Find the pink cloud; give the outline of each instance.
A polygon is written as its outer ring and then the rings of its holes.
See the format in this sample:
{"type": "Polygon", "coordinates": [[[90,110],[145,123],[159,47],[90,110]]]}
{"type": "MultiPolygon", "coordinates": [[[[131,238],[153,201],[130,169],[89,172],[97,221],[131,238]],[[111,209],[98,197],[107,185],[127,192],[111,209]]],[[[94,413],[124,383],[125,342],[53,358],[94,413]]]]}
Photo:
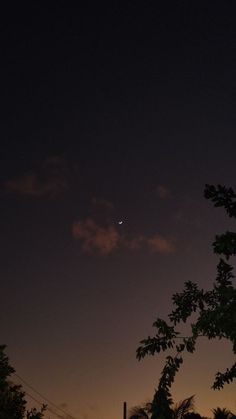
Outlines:
{"type": "Polygon", "coordinates": [[[155,235],[151,237],[146,239],[146,241],[149,247],[152,252],[163,253],[161,254],[168,253],[173,253],[175,249],[173,242],[173,240],[172,240],[160,235],[155,235]]]}
{"type": "Polygon", "coordinates": [[[97,209],[102,209],[107,210],[109,211],[114,209],[114,204],[111,202],[105,199],[93,197],[91,203],[92,201],[92,205],[97,209]]]}
{"type": "Polygon", "coordinates": [[[156,189],[157,193],[159,197],[159,198],[164,199],[165,199],[169,198],[171,194],[169,189],[166,186],[162,185],[158,185],[156,189]]]}
{"type": "Polygon", "coordinates": [[[99,225],[91,218],[87,218],[87,219],[73,223],[72,231],[73,237],[80,240],[82,244],[82,251],[89,253],[97,253],[101,255],[108,255],[116,251],[120,248],[127,249],[130,251],[138,251],[142,249],[148,249],[153,253],[168,254],[175,252],[175,247],[173,243],[173,240],[160,235],[155,235],[150,237],[142,235],[135,235],[132,237],[127,238],[126,234],[121,234],[116,226],[110,224],[104,227],[99,225]]]}
{"type": "Polygon", "coordinates": [[[6,189],[13,192],[20,194],[35,196],[54,195],[59,193],[66,188],[66,183],[62,179],[54,178],[50,178],[41,180],[35,173],[25,175],[20,178],[8,181],[5,184],[6,189]]]}
{"type": "Polygon", "coordinates": [[[121,236],[115,227],[113,226],[102,227],[96,224],[93,219],[89,218],[83,221],[75,222],[73,225],[72,232],[74,237],[83,241],[82,249],[86,252],[96,252],[102,255],[107,255],[111,253],[118,248],[121,240],[121,236]]]}
{"type": "Polygon", "coordinates": [[[137,236],[130,239],[128,239],[124,240],[124,243],[127,248],[132,251],[135,251],[140,249],[144,243],[145,241],[145,237],[141,235],[137,235],[137,236]]]}
{"type": "Polygon", "coordinates": [[[11,192],[18,193],[18,194],[35,196],[36,197],[46,195],[56,195],[64,191],[67,187],[66,177],[65,175],[66,169],[64,161],[61,157],[55,156],[45,161],[40,170],[34,173],[28,173],[18,178],[13,179],[5,182],[5,189],[11,192]]]}

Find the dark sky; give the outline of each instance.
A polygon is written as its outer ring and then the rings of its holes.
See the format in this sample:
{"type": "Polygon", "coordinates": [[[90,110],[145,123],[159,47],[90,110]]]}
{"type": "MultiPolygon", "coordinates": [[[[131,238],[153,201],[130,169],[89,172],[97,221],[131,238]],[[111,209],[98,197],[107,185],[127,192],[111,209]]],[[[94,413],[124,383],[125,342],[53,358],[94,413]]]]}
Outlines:
{"type": "MultiPolygon", "coordinates": [[[[215,234],[233,226],[220,210],[213,209],[203,197],[204,183],[221,183],[235,188],[236,118],[236,50],[235,7],[233,1],[209,1],[133,2],[87,3],[81,6],[62,1],[47,6],[35,1],[30,6],[10,5],[1,11],[1,166],[1,292],[0,296],[2,343],[8,344],[8,353],[18,373],[55,403],[66,405],[76,418],[103,419],[120,418],[124,399],[131,406],[152,397],[163,364],[157,360],[135,361],[135,351],[140,340],[152,332],[151,326],[157,315],[165,317],[170,309],[171,293],[182,288],[184,281],[193,280],[208,288],[215,276],[216,257],[212,253],[211,245],[215,234]]],[[[187,360],[173,388],[173,396],[176,401],[196,393],[197,409],[208,416],[212,407],[225,406],[236,410],[235,384],[218,393],[209,390],[215,372],[228,366],[224,361],[232,358],[230,348],[223,344],[210,345],[204,342],[199,345],[199,352],[187,360]]]]}

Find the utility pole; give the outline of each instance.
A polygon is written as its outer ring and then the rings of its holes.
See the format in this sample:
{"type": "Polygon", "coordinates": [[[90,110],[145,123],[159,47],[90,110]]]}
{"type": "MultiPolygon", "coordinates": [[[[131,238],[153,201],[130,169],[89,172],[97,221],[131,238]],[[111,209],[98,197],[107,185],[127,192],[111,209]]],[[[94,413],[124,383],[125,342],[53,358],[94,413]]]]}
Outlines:
{"type": "Polygon", "coordinates": [[[123,407],[123,419],[127,419],[127,404],[128,403],[124,402],[123,407]]]}

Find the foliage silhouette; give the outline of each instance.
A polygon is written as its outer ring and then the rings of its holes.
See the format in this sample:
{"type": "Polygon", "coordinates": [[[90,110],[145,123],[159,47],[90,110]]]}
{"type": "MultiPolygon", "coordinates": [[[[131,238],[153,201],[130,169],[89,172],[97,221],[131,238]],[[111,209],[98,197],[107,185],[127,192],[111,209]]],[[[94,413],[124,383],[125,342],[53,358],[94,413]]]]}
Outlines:
{"type": "Polygon", "coordinates": [[[129,415],[129,419],[149,419],[149,406],[148,408],[149,403],[148,403],[143,406],[136,406],[130,409],[129,415]]]}
{"type": "Polygon", "coordinates": [[[190,415],[190,413],[194,413],[194,395],[183,400],[176,404],[173,410],[173,418],[176,419],[181,419],[186,418],[187,415],[190,415]]]}
{"type": "Polygon", "coordinates": [[[235,417],[229,409],[223,408],[218,407],[214,409],[212,409],[212,411],[214,416],[212,417],[215,419],[231,419],[235,417]]]}
{"type": "Polygon", "coordinates": [[[20,385],[16,385],[12,383],[9,379],[11,375],[15,372],[14,368],[9,364],[9,359],[5,353],[6,345],[0,345],[0,419],[24,419],[25,417],[28,419],[43,419],[44,416],[43,413],[45,410],[46,406],[43,405],[41,410],[39,411],[35,408],[29,411],[26,411],[26,405],[25,394],[20,385]]]}
{"type": "MultiPolygon", "coordinates": [[[[138,361],[148,355],[153,355],[172,350],[173,355],[167,355],[164,367],[162,371],[158,386],[157,393],[162,390],[169,398],[170,394],[170,388],[183,361],[183,352],[194,353],[197,339],[204,336],[209,339],[226,339],[232,343],[232,348],[234,355],[236,352],[236,289],[233,285],[232,281],[233,277],[233,267],[228,263],[228,259],[232,256],[236,254],[236,233],[227,231],[225,234],[217,235],[213,245],[214,252],[221,256],[217,268],[217,275],[215,281],[211,290],[205,291],[199,288],[198,285],[190,281],[185,282],[183,291],[179,293],[175,293],[172,297],[174,308],[172,312],[168,315],[169,320],[168,323],[164,320],[159,318],[152,324],[156,330],[156,334],[141,341],[136,353],[138,361]],[[190,324],[191,332],[189,336],[182,336],[177,329],[178,325],[185,323],[189,320],[194,313],[196,321],[190,324]]],[[[232,188],[228,188],[220,185],[216,187],[212,185],[206,185],[204,193],[206,199],[210,199],[214,204],[215,207],[223,207],[229,216],[236,218],[236,195],[232,188]]],[[[221,389],[227,383],[231,383],[236,376],[236,362],[224,372],[217,372],[215,378],[213,385],[213,389],[221,389]]]]}
{"type": "MultiPolygon", "coordinates": [[[[165,418],[176,419],[192,419],[187,416],[194,412],[194,396],[189,397],[183,400],[176,404],[172,408],[173,402],[170,397],[166,397],[166,393],[162,390],[155,393],[154,398],[152,402],[145,403],[144,405],[135,407],[130,410],[129,419],[150,419],[154,418],[167,419],[165,418]]],[[[197,418],[191,418],[193,419],[201,419],[200,414],[197,418]]]]}
{"type": "MultiPolygon", "coordinates": [[[[190,413],[185,413],[187,414],[183,417],[186,419],[201,419],[202,417],[199,413],[193,412],[188,412],[190,413]]],[[[206,419],[205,417],[204,419],[206,419]]]]}

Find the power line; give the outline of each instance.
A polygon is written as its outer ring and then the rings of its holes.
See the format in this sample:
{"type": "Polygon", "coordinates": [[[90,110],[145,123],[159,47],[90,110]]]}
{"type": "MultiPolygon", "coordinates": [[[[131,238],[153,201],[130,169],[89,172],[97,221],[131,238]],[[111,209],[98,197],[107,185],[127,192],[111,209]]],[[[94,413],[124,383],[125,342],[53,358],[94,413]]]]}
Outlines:
{"type": "MultiPolygon", "coordinates": [[[[29,393],[25,391],[25,394],[28,396],[41,406],[42,406],[43,408],[44,404],[38,400],[33,396],[29,393]]],[[[46,407],[47,411],[48,411],[56,416],[60,419],[65,419],[64,417],[60,415],[55,412],[49,407],[47,405],[47,409],[46,407]]]]}
{"type": "MultiPolygon", "coordinates": [[[[20,380],[34,392],[37,394],[48,403],[52,405],[55,408],[61,412],[68,417],[68,416],[72,418],[70,419],[77,419],[67,411],[67,413],[65,410],[58,406],[47,398],[41,393],[38,391],[32,386],[24,379],[20,376],[18,374],[14,373],[15,376],[20,380]]],[[[61,417],[60,415],[59,417],[61,417]]]]}

